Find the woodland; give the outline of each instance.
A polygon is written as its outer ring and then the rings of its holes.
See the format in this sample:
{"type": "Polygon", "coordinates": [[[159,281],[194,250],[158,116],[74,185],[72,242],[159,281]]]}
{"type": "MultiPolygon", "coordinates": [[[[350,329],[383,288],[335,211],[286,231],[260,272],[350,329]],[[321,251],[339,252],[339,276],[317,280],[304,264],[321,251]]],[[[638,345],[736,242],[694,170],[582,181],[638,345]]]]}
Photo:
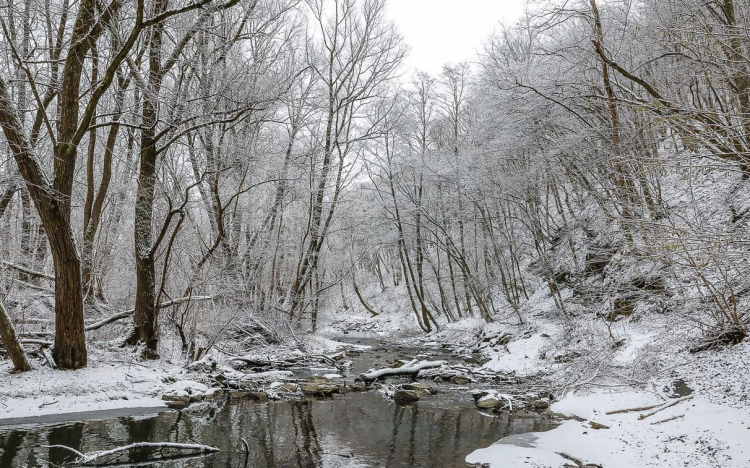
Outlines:
{"type": "MultiPolygon", "coordinates": [[[[375,322],[387,316],[400,329],[429,336],[461,322],[523,326],[544,321],[561,326],[564,340],[585,328],[605,350],[628,344],[617,332],[620,323],[669,323],[666,333],[695,354],[743,342],[749,331],[750,276],[747,252],[750,199],[750,2],[743,0],[557,0],[530,2],[520,21],[497,27],[471,62],[447,64],[437,76],[405,72],[402,62],[410,49],[386,15],[386,0],[4,0],[0,5],[0,332],[4,353],[18,372],[49,364],[61,370],[91,366],[91,350],[117,346],[148,362],[170,353],[189,363],[225,351],[240,355],[259,343],[296,341],[354,315],[375,322]],[[542,302],[550,305],[543,318],[537,313],[542,302]]],[[[592,355],[578,373],[598,364],[599,378],[612,369],[592,355]]],[[[649,376],[632,371],[629,383],[649,376]]]]}

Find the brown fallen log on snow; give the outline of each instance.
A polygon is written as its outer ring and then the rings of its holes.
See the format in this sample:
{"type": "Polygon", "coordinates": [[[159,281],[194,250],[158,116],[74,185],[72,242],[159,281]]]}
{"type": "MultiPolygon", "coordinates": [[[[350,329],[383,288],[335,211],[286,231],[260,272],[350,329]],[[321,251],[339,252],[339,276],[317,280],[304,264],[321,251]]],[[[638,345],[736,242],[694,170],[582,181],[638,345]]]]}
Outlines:
{"type": "Polygon", "coordinates": [[[359,379],[365,382],[372,382],[381,378],[396,376],[411,376],[415,377],[422,370],[439,367],[445,365],[447,361],[419,361],[413,360],[397,368],[386,368],[367,372],[360,374],[359,379]]]}
{"type": "Polygon", "coordinates": [[[188,457],[219,452],[219,448],[198,444],[187,444],[163,442],[154,443],[150,442],[141,442],[106,450],[84,453],[70,447],[62,445],[44,446],[48,448],[57,448],[67,450],[78,457],[71,463],[76,466],[96,466],[131,463],[136,459],[141,460],[146,457],[150,461],[164,460],[188,457]]]}
{"type": "Polygon", "coordinates": [[[674,406],[682,402],[692,399],[694,395],[689,395],[684,397],[675,399],[668,402],[658,407],[647,413],[641,414],[639,415],[638,419],[641,420],[645,419],[659,412],[674,406]]]}
{"type": "Polygon", "coordinates": [[[658,404],[654,405],[639,407],[631,408],[609,411],[604,414],[608,415],[612,415],[625,413],[632,412],[637,412],[650,410],[658,407],[663,404],[658,404]]]}

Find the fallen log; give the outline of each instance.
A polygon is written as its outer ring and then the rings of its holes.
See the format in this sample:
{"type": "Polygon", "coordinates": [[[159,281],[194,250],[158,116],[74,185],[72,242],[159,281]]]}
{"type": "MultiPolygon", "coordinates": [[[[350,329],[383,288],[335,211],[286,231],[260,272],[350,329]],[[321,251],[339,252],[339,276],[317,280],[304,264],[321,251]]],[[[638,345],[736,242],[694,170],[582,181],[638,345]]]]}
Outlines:
{"type": "Polygon", "coordinates": [[[163,442],[156,443],[148,442],[140,442],[112,449],[85,453],[64,445],[58,445],[44,446],[48,448],[57,448],[67,450],[77,457],[71,464],[78,466],[97,466],[130,463],[136,458],[141,460],[145,457],[152,461],[173,459],[219,452],[219,448],[198,444],[187,444],[163,442]]]}
{"type": "Polygon", "coordinates": [[[38,345],[46,347],[50,347],[54,345],[52,341],[37,339],[21,339],[20,342],[21,344],[34,345],[38,345]]]}
{"type": "Polygon", "coordinates": [[[685,414],[681,414],[657,421],[650,423],[652,425],[656,425],[675,420],[679,419],[684,418],[685,414]]]}
{"type": "Polygon", "coordinates": [[[2,261],[2,265],[34,277],[45,279],[52,281],[55,280],[54,276],[41,272],[29,269],[20,265],[15,264],[7,261],[2,261]]]}
{"type": "Polygon", "coordinates": [[[378,370],[375,370],[360,374],[359,379],[365,382],[371,382],[385,377],[398,376],[411,376],[416,377],[418,373],[422,370],[434,368],[442,366],[446,364],[446,361],[418,361],[414,360],[397,368],[386,368],[378,370]]]}
{"type": "Polygon", "coordinates": [[[663,403],[660,404],[641,407],[630,408],[617,410],[609,411],[604,414],[608,415],[612,415],[633,412],[647,411],[658,407],[662,405],[663,403]]]}
{"type": "Polygon", "coordinates": [[[641,414],[639,415],[638,419],[642,420],[668,408],[672,407],[680,403],[693,398],[693,395],[689,395],[684,397],[675,399],[660,406],[647,413],[641,414]]]}

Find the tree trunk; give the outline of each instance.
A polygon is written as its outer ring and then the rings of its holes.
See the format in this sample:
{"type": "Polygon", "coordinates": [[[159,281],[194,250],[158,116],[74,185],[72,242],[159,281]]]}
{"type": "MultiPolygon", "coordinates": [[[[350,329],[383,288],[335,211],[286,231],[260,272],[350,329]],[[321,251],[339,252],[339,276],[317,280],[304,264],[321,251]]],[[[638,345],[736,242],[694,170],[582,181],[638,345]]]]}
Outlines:
{"type": "Polygon", "coordinates": [[[33,149],[24,132],[6,88],[4,81],[0,80],[0,123],[12,154],[27,185],[28,190],[35,205],[47,234],[51,249],[55,268],[55,336],[53,356],[58,366],[63,369],[71,369],[85,366],[87,362],[87,353],[85,343],[84,324],[80,261],[70,226],[68,209],[57,197],[58,192],[50,185],[39,164],[33,149]]]}
{"type": "MultiPolygon", "coordinates": [[[[149,72],[148,92],[143,93],[141,138],[140,149],[140,165],[134,217],[134,248],[136,264],[136,295],[133,332],[126,342],[130,344],[143,343],[147,346],[142,357],[149,359],[158,359],[158,319],[159,309],[156,296],[155,249],[153,235],[153,210],[157,173],[156,169],[158,157],[156,131],[158,120],[158,102],[164,72],[161,65],[162,53],[163,24],[158,24],[153,28],[149,44],[149,72]]],[[[168,9],[168,0],[158,0],[154,7],[154,14],[161,14],[168,9]]]]}
{"type": "MultiPolygon", "coordinates": [[[[132,334],[126,342],[130,344],[145,343],[146,347],[144,358],[157,358],[158,332],[158,308],[156,304],[155,257],[154,259],[152,229],[154,194],[156,179],[156,167],[157,153],[154,140],[154,129],[152,125],[147,125],[142,129],[141,144],[141,159],[135,208],[134,231],[136,270],[136,297],[134,319],[134,329],[132,334]]],[[[156,110],[149,97],[144,96],[143,108],[144,122],[152,122],[156,117],[156,110]]]]}
{"type": "Polygon", "coordinates": [[[12,323],[3,305],[2,301],[0,301],[0,337],[8,353],[16,371],[21,372],[32,370],[24,350],[19,341],[12,323]]]}

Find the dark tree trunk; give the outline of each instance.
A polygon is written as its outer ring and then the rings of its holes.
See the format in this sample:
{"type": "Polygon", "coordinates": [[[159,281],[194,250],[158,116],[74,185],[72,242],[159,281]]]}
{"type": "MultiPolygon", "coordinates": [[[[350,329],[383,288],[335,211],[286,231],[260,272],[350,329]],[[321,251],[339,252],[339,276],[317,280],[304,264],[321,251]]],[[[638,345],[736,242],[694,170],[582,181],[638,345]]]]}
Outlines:
{"type": "MultiPolygon", "coordinates": [[[[148,92],[143,94],[142,115],[143,123],[141,131],[140,154],[140,165],[135,207],[134,226],[134,248],[136,264],[136,298],[134,316],[134,331],[127,341],[130,344],[145,343],[144,357],[150,359],[158,358],[157,346],[158,342],[158,315],[159,309],[156,303],[155,249],[153,235],[153,209],[157,171],[157,162],[158,156],[156,130],[158,119],[158,102],[163,76],[163,71],[161,66],[163,25],[159,24],[153,28],[149,46],[149,75],[148,92]]],[[[168,0],[158,0],[155,5],[155,14],[160,14],[168,9],[168,0]]]]}
{"type": "Polygon", "coordinates": [[[84,367],[87,363],[87,355],[85,341],[80,262],[76,246],[69,223],[69,210],[57,197],[58,192],[51,187],[41,169],[30,143],[23,133],[23,129],[3,81],[0,79],[0,123],[11,151],[22,175],[27,183],[28,190],[40,216],[50,244],[55,268],[55,337],[53,355],[58,367],[65,369],[84,367]]]}
{"type": "MultiPolygon", "coordinates": [[[[146,347],[145,358],[157,358],[158,332],[158,308],[156,304],[156,286],[155,263],[153,248],[153,235],[152,230],[154,193],[156,178],[156,164],[158,156],[154,139],[154,127],[150,125],[145,125],[142,131],[141,142],[141,159],[135,208],[134,231],[136,270],[136,297],[134,317],[134,332],[128,340],[128,344],[145,343],[146,347]]],[[[156,118],[156,110],[150,98],[144,98],[143,107],[144,122],[154,122],[156,118]]]]}
{"type": "Polygon", "coordinates": [[[16,371],[22,372],[32,370],[24,350],[18,340],[15,330],[5,309],[0,300],[0,339],[3,343],[13,364],[16,371]]]}

